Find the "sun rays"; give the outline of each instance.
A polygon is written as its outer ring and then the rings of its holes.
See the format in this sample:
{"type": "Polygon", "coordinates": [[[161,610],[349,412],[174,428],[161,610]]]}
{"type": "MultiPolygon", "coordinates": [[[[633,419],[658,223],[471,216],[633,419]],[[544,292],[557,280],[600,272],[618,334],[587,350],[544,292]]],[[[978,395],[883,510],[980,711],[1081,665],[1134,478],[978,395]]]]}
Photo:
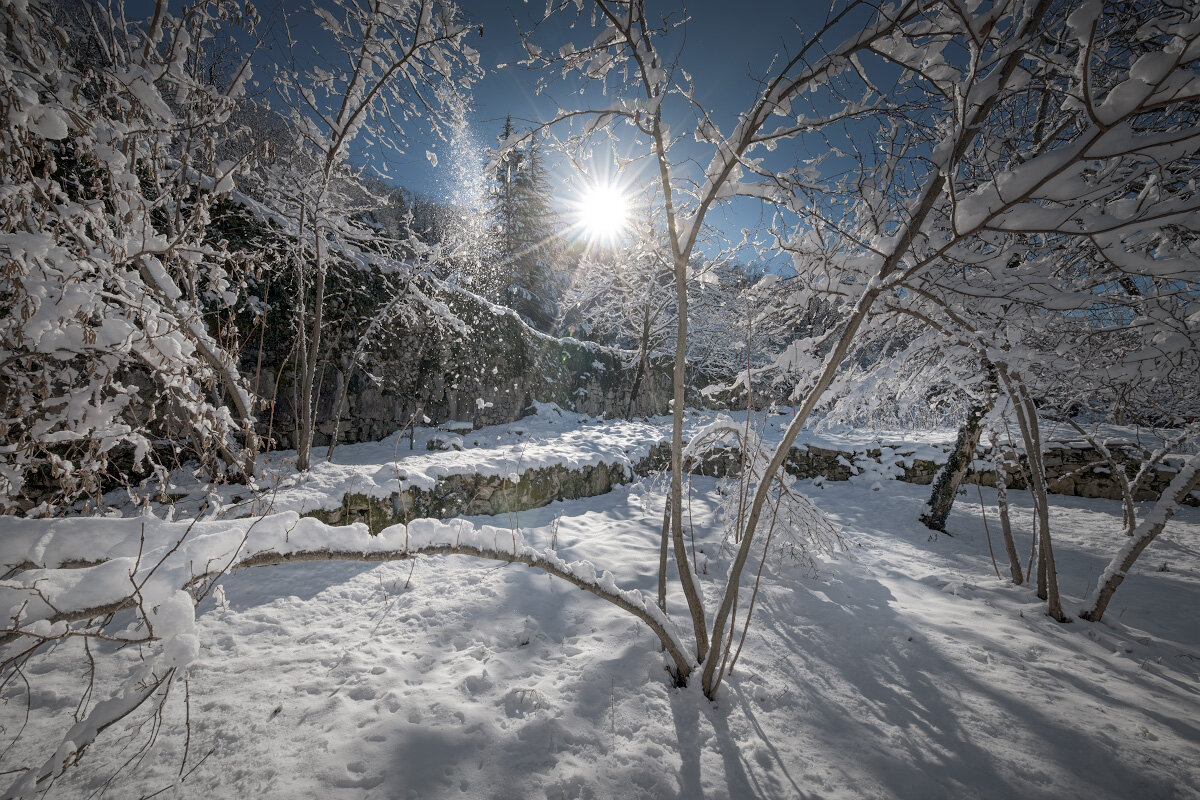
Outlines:
{"type": "Polygon", "coordinates": [[[630,222],[631,204],[627,191],[616,182],[595,182],[586,186],[573,206],[574,223],[591,244],[614,244],[626,230],[630,222]]]}

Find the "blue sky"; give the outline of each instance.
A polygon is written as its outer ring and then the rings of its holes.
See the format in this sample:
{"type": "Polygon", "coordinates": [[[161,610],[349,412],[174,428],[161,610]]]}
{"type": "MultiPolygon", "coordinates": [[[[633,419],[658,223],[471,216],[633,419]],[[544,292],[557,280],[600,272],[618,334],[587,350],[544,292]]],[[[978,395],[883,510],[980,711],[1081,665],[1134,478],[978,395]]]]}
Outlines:
{"type": "MultiPolygon", "coordinates": [[[[658,46],[668,59],[677,55],[679,66],[693,76],[699,98],[728,132],[738,114],[752,104],[758,87],[754,78],[768,75],[773,55],[793,51],[825,22],[830,12],[829,0],[693,0],[687,4],[687,23],[658,46]]],[[[551,118],[556,108],[580,104],[581,98],[569,94],[561,83],[542,96],[534,91],[539,72],[516,64],[524,55],[518,31],[531,29],[545,9],[545,0],[457,0],[466,20],[483,28],[482,36],[473,31],[466,41],[480,53],[485,75],[474,87],[470,131],[479,152],[494,145],[507,114],[520,127],[551,118]]],[[[457,188],[449,143],[430,140],[414,128],[407,132],[414,137],[403,143],[404,155],[389,154],[385,157],[364,148],[351,155],[355,160],[379,165],[388,181],[441,202],[452,202],[457,188]],[[425,157],[428,149],[439,156],[436,169],[425,157]]],[[[308,0],[278,0],[278,6],[263,5],[262,12],[268,27],[275,29],[257,58],[271,61],[280,56],[277,22],[280,12],[287,12],[295,40],[311,46],[314,58],[323,61],[322,41],[326,38],[308,0]]],[[[757,201],[739,200],[710,214],[707,222],[727,239],[737,239],[739,229],[759,226],[763,214],[757,201]]],[[[533,35],[540,45],[557,50],[572,35],[579,46],[591,41],[588,3],[575,31],[568,28],[573,15],[559,14],[554,25],[533,35]]],[[[564,209],[577,198],[581,181],[561,164],[553,169],[557,205],[564,209]]],[[[651,20],[667,15],[677,20],[684,16],[681,0],[646,0],[651,20]]],[[[696,160],[691,169],[700,169],[709,161],[710,151],[686,141],[676,155],[696,160]]],[[[768,156],[774,160],[817,155],[803,150],[804,142],[796,141],[791,149],[768,156]]],[[[127,0],[130,17],[149,16],[153,5],[147,0],[127,0]]],[[[673,109],[667,108],[668,123],[678,131],[690,131],[691,119],[671,119],[673,109]]],[[[853,32],[854,20],[834,34],[834,38],[853,32]]]]}
{"type": "MultiPolygon", "coordinates": [[[[737,114],[752,103],[757,89],[752,77],[765,75],[773,55],[802,38],[797,26],[807,33],[825,22],[829,4],[780,0],[749,0],[740,3],[716,0],[688,3],[688,23],[664,45],[663,53],[670,55],[672,46],[680,50],[680,66],[693,75],[702,101],[714,111],[724,126],[731,126],[737,114]]],[[[472,33],[467,42],[481,52],[481,63],[488,72],[475,87],[472,117],[475,137],[481,147],[493,147],[507,113],[519,124],[548,119],[557,107],[580,102],[561,85],[540,96],[534,92],[538,72],[516,64],[524,55],[517,29],[529,30],[546,5],[540,0],[528,3],[505,0],[468,0],[461,3],[466,18],[483,26],[483,37],[472,33]]],[[[410,147],[407,157],[388,165],[393,179],[411,189],[444,201],[454,192],[453,181],[448,179],[445,160],[439,156],[440,168],[434,169],[424,157],[425,146],[410,147]]],[[[709,221],[735,238],[742,227],[753,227],[762,218],[757,202],[743,201],[719,212],[709,221]]],[[[557,49],[572,32],[562,26],[535,34],[535,41],[557,49]]],[[[559,167],[559,204],[569,204],[575,181],[559,167]]],[[[650,3],[650,14],[680,13],[680,3],[650,3]]],[[[574,32],[578,41],[584,41],[582,25],[574,32]]],[[[706,161],[707,153],[696,147],[696,157],[706,161]]],[[[433,144],[430,149],[445,150],[445,145],[433,144]]]]}
{"type": "MultiPolygon", "coordinates": [[[[748,0],[740,3],[718,0],[688,3],[688,20],[682,42],[681,66],[695,77],[702,101],[718,111],[727,121],[752,101],[756,87],[748,75],[765,73],[771,54],[782,49],[785,34],[795,43],[797,22],[807,28],[817,26],[826,16],[829,4],[778,0],[748,0]]],[[[481,63],[489,72],[475,87],[473,121],[489,145],[510,113],[517,120],[539,121],[552,115],[557,103],[565,107],[573,101],[558,90],[541,97],[533,92],[537,72],[515,64],[524,56],[517,29],[530,29],[545,5],[539,0],[530,3],[507,0],[468,0],[460,4],[467,19],[483,26],[484,36],[470,35],[468,43],[481,52],[481,63]],[[498,64],[509,65],[496,70],[498,64]]],[[[432,171],[425,163],[423,153],[414,153],[403,167],[403,178],[415,188],[434,185],[432,171]]],[[[568,33],[560,28],[534,35],[535,41],[557,46],[563,43],[554,34],[568,33]]],[[[650,13],[679,13],[682,5],[676,2],[650,3],[650,13]]]]}
{"type": "MultiPolygon", "coordinates": [[[[699,97],[726,131],[733,126],[737,114],[751,106],[757,92],[755,77],[767,76],[774,55],[789,52],[824,23],[829,13],[829,3],[806,0],[695,0],[687,4],[687,22],[658,46],[667,59],[678,55],[679,66],[693,76],[699,97]]],[[[570,83],[556,85],[540,96],[534,91],[539,72],[516,63],[525,56],[518,31],[532,29],[545,8],[545,0],[458,0],[465,18],[484,31],[470,33],[466,42],[479,51],[486,74],[474,87],[469,132],[475,152],[494,146],[507,114],[519,128],[552,117],[556,108],[578,106],[585,98],[569,94],[570,83]]],[[[404,155],[359,149],[351,158],[380,166],[386,180],[441,202],[454,202],[458,185],[451,144],[428,139],[412,128],[408,134],[419,134],[403,143],[404,155]],[[426,158],[427,149],[438,154],[436,168],[426,158]]],[[[723,239],[738,239],[741,228],[756,228],[763,219],[758,201],[740,200],[711,212],[707,221],[723,239]]],[[[323,60],[322,41],[325,37],[307,3],[281,0],[282,7],[262,9],[269,21],[276,9],[287,9],[295,39],[312,46],[318,60],[323,60]]],[[[585,2],[584,14],[573,31],[569,26],[574,14],[560,14],[549,28],[537,31],[533,38],[539,45],[556,50],[572,36],[579,47],[590,42],[593,34],[587,23],[590,10],[585,2]]],[[[556,204],[564,209],[577,199],[582,182],[572,169],[551,161],[556,204]]],[[[683,4],[677,0],[646,0],[652,21],[666,14],[677,20],[683,17],[683,4]]],[[[675,155],[696,160],[689,168],[701,169],[712,153],[688,140],[675,155]]],[[[691,131],[692,119],[671,117],[683,109],[665,107],[669,122],[676,131],[691,131]]],[[[790,161],[796,148],[769,156],[790,161]]],[[[795,142],[802,156],[816,155],[802,151],[803,142],[795,142]]],[[[274,58],[273,47],[259,57],[274,58]]]]}

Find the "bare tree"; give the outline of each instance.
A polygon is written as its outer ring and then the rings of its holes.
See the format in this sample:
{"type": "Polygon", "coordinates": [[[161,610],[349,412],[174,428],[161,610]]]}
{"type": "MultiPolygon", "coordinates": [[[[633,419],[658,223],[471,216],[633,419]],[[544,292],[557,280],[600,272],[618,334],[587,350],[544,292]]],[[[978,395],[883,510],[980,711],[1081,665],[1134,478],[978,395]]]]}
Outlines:
{"type": "MultiPolygon", "coordinates": [[[[1195,60],[1194,7],[1104,7],[1100,4],[1004,3],[969,10],[953,4],[900,4],[882,10],[850,2],[775,66],[756,97],[726,134],[700,102],[688,76],[655,48],[662,31],[649,24],[643,2],[592,2],[599,31],[583,46],[551,51],[527,43],[531,63],[543,63],[585,81],[602,81],[612,102],[601,108],[566,111],[546,124],[552,127],[581,121],[573,140],[582,144],[600,127],[623,123],[640,138],[660,192],[678,296],[670,527],[708,694],[716,691],[727,629],[743,573],[777,476],[793,442],[837,376],[878,300],[925,288],[928,277],[968,263],[967,279],[991,276],[1006,287],[991,286],[994,297],[1056,282],[1050,238],[1092,243],[1129,276],[1185,276],[1188,268],[1175,247],[1153,252],[1134,241],[1157,241],[1155,231],[1189,224],[1197,204],[1184,179],[1198,135],[1192,120],[1198,91],[1188,66],[1195,60]],[[751,498],[741,543],[710,629],[683,543],[680,521],[682,425],[688,309],[686,268],[705,217],[716,203],[736,195],[762,198],[796,219],[795,235],[781,237],[803,278],[841,295],[843,316],[751,498]],[[665,115],[672,100],[682,100],[692,113],[694,137],[712,149],[710,164],[692,180],[671,154],[678,140],[665,115]],[[822,139],[851,164],[823,180],[820,159],[802,160],[802,168],[771,169],[754,151],[822,139]],[[862,123],[863,137],[838,135],[847,119],[862,123]],[[784,118],[778,129],[765,128],[772,117],[784,118]],[[1014,256],[1019,269],[1005,273],[1014,256]]],[[[1026,439],[1038,440],[1036,408],[1020,371],[997,363],[998,376],[1023,416],[1026,439]]],[[[1053,584],[1054,569],[1048,537],[1043,537],[1045,580],[1053,584]]],[[[1065,620],[1052,585],[1047,588],[1051,615],[1065,620]]],[[[1044,469],[1033,464],[1033,481],[1044,484],[1044,469]]]]}
{"type": "MultiPolygon", "coordinates": [[[[339,66],[332,72],[318,65],[303,71],[296,63],[281,71],[279,88],[298,139],[291,163],[280,166],[287,174],[268,180],[268,204],[284,216],[294,233],[295,251],[290,255],[297,271],[297,468],[309,469],[316,417],[315,403],[321,366],[326,284],[332,261],[352,257],[344,248],[370,236],[349,218],[344,184],[355,182],[355,171],[348,162],[349,147],[362,135],[404,150],[403,135],[416,124],[426,124],[436,136],[463,104],[462,91],[478,73],[478,56],[464,41],[472,29],[460,17],[457,6],[443,0],[338,0],[313,9],[335,42],[339,66]]],[[[297,43],[288,41],[294,60],[297,43]]]]}

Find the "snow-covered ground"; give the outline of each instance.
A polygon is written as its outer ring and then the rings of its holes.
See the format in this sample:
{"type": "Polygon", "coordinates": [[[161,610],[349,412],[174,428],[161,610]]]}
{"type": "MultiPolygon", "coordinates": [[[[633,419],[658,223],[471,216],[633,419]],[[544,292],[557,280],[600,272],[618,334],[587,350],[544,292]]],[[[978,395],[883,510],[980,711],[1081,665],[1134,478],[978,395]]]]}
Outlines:
{"type": "MultiPolygon", "coordinates": [[[[738,665],[712,704],[696,688],[671,688],[655,637],[631,616],[539,571],[451,556],[380,565],[313,563],[245,570],[223,579],[224,603],[204,602],[199,620],[202,649],[186,685],[173,690],[151,751],[122,769],[155,724],[140,713],[141,732],[124,724],[106,733],[48,796],[138,798],[165,789],[182,797],[347,798],[893,798],[1162,798],[1199,796],[1200,757],[1200,511],[1184,509],[1115,596],[1105,624],[1058,624],[1045,617],[1031,589],[1006,585],[993,574],[974,486],[955,508],[948,536],[931,537],[915,520],[927,489],[887,480],[877,492],[864,482],[802,487],[858,544],[814,575],[781,554],[769,557],[754,618],[738,665]]],[[[598,497],[522,512],[514,521],[529,542],[612,569],[620,586],[653,592],[662,496],[641,482],[598,497]]],[[[70,642],[27,666],[34,712],[18,745],[0,753],[0,770],[15,770],[55,748],[82,691],[82,647],[70,642]]],[[[1055,497],[1053,522],[1062,588],[1069,601],[1084,595],[1121,538],[1119,503],[1055,497]]],[[[726,561],[714,512],[718,484],[698,478],[690,507],[712,605],[726,561]]],[[[23,685],[6,688],[1,748],[24,723],[23,685]]],[[[136,668],[135,655],[99,658],[103,682],[136,668]]],[[[1013,491],[1022,546],[1028,547],[1028,494],[1013,491]]],[[[675,594],[669,606],[679,620],[683,598],[675,594]]],[[[509,517],[472,521],[508,525],[509,517]]]]}

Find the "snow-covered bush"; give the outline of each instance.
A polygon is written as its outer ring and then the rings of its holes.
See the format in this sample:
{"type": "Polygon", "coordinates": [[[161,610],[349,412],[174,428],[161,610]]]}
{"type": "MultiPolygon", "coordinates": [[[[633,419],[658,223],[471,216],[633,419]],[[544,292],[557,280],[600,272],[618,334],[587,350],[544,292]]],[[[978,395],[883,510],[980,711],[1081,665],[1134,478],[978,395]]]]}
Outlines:
{"type": "Polygon", "coordinates": [[[219,144],[237,133],[228,120],[251,75],[247,61],[234,61],[217,71],[205,42],[218,30],[253,29],[256,18],[236,4],[215,0],[196,4],[178,18],[160,2],[150,25],[129,24],[116,8],[81,3],[66,15],[53,2],[5,3],[0,10],[8,35],[0,59],[0,99],[7,123],[0,131],[0,305],[0,349],[4,354],[0,394],[0,509],[50,514],[80,496],[97,494],[108,479],[126,480],[136,467],[157,462],[153,438],[160,436],[184,444],[215,476],[230,469],[249,476],[255,447],[252,401],[231,352],[237,347],[210,323],[209,312],[235,303],[242,259],[209,234],[213,206],[230,193],[239,163],[218,158],[219,144]]]}

